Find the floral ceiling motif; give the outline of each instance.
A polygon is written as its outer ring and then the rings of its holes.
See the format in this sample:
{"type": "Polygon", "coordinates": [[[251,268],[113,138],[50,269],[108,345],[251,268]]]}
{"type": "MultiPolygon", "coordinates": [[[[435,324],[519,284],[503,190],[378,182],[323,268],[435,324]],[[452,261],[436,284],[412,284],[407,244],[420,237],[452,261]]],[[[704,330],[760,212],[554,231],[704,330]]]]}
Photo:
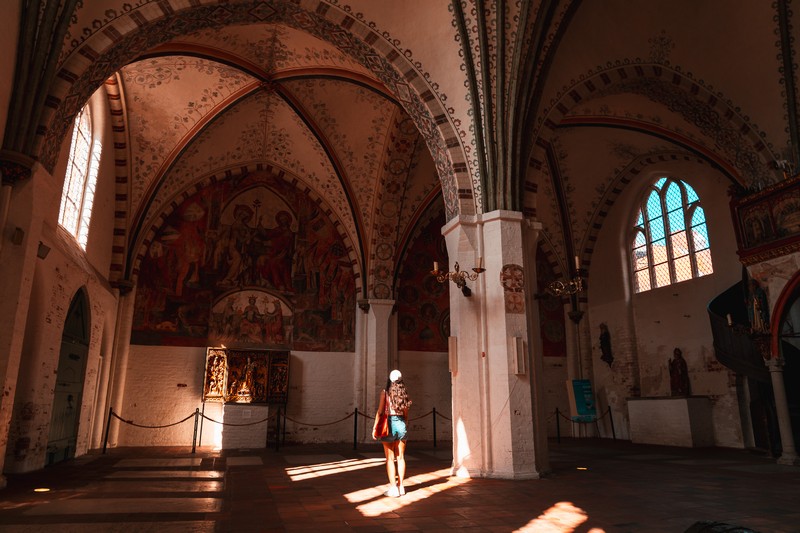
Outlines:
{"type": "Polygon", "coordinates": [[[317,67],[323,65],[361,74],[374,79],[372,73],[348,56],[329,44],[307,33],[279,24],[265,24],[261,25],[240,25],[216,30],[204,30],[176,40],[175,42],[191,44],[204,48],[224,50],[260,68],[269,75],[284,71],[294,71],[317,67]]]}
{"type": "Polygon", "coordinates": [[[227,104],[232,95],[254,81],[251,76],[223,64],[198,58],[182,56],[172,56],[149,59],[128,65],[121,70],[128,106],[137,112],[129,114],[128,126],[133,157],[131,164],[131,206],[134,213],[148,188],[164,173],[163,165],[168,162],[168,156],[191,139],[205,118],[217,112],[227,104]]]}

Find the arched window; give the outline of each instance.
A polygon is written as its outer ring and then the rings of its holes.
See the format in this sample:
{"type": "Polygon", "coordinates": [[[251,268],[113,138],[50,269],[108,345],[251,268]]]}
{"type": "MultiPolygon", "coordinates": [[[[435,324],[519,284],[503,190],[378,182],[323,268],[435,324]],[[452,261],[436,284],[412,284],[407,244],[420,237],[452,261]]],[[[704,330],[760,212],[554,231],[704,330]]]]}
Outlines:
{"type": "Polygon", "coordinates": [[[677,179],[662,177],[655,182],[639,209],[633,233],[632,248],[632,260],[636,293],[711,274],[713,270],[705,215],[697,195],[690,185],[677,179]]]}
{"type": "Polygon", "coordinates": [[[94,136],[89,105],[87,104],[81,111],[75,119],[67,170],[64,183],[59,218],[59,224],[74,236],[82,248],[86,248],[92,208],[99,165],[101,146],[100,140],[94,136]]]}

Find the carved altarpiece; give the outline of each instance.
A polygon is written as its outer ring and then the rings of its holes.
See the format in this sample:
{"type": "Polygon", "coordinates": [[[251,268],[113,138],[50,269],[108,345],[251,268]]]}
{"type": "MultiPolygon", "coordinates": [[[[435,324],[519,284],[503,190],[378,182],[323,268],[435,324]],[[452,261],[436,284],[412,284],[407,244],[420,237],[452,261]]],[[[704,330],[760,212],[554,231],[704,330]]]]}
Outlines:
{"type": "Polygon", "coordinates": [[[236,350],[221,348],[209,348],[207,352],[203,390],[203,401],[226,403],[286,403],[288,396],[288,369],[289,355],[288,351],[236,350]]]}

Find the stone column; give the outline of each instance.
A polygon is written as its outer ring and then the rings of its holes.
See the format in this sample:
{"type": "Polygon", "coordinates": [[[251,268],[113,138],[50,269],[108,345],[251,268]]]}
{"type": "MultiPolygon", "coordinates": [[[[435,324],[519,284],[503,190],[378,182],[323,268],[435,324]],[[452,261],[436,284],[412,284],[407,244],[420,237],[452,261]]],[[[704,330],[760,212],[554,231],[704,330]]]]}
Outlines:
{"type": "MultiPolygon", "coordinates": [[[[108,401],[107,405],[111,407],[115,413],[125,416],[122,412],[127,374],[129,352],[136,291],[136,287],[131,287],[130,291],[120,295],[117,311],[117,317],[115,327],[114,349],[112,355],[110,374],[110,385],[107,392],[108,401]]],[[[120,422],[113,418],[110,422],[108,438],[108,445],[113,447],[118,445],[119,439],[120,422]]],[[[107,411],[104,417],[108,417],[107,411]]]]}
{"type": "MultiPolygon", "coordinates": [[[[377,410],[378,400],[380,392],[385,386],[390,370],[389,365],[391,353],[389,343],[390,339],[389,324],[395,300],[371,299],[368,300],[369,308],[367,312],[366,329],[366,352],[365,371],[366,407],[368,416],[373,416],[377,410]]],[[[367,433],[371,432],[372,427],[369,425],[367,433]]]]}
{"type": "MultiPolygon", "coordinates": [[[[30,177],[18,182],[10,190],[3,175],[3,218],[0,222],[0,239],[2,243],[0,250],[0,388],[0,473],[5,465],[6,454],[14,451],[8,449],[8,439],[16,391],[39,242],[45,213],[51,204],[50,200],[53,193],[52,178],[38,163],[34,167],[30,177]]],[[[6,479],[0,474],[0,489],[6,486],[6,479]]]]}
{"type": "Polygon", "coordinates": [[[457,261],[462,271],[471,272],[481,259],[486,270],[474,281],[467,282],[472,294],[468,296],[459,290],[450,290],[452,336],[456,338],[456,373],[452,376],[453,392],[453,474],[464,477],[474,476],[519,479],[540,477],[535,466],[532,424],[533,410],[528,352],[530,348],[527,324],[527,308],[525,300],[525,253],[522,235],[524,219],[520,212],[496,211],[476,217],[465,216],[454,219],[443,228],[450,259],[449,271],[453,272],[457,261]]]}
{"type": "Polygon", "coordinates": [[[781,437],[782,451],[781,457],[776,461],[780,464],[791,465],[800,465],[800,460],[797,456],[788,406],[785,389],[783,370],[784,360],[781,358],[774,357],[766,360],[767,367],[769,368],[778,420],[779,428],[781,437]]]}

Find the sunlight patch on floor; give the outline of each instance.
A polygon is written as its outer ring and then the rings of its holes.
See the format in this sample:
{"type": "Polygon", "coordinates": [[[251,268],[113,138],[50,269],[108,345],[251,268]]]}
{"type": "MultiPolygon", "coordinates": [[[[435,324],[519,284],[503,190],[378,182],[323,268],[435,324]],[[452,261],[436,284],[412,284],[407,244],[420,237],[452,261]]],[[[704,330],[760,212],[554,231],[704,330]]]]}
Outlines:
{"type": "Polygon", "coordinates": [[[471,479],[451,477],[450,468],[443,469],[406,478],[405,484],[406,494],[400,497],[390,497],[382,495],[387,488],[386,484],[345,494],[345,498],[352,503],[364,502],[356,507],[365,517],[375,517],[407,506],[439,493],[469,482],[471,479]]]}
{"type": "Polygon", "coordinates": [[[286,468],[286,472],[292,481],[301,481],[336,474],[384,465],[385,458],[375,458],[373,459],[349,459],[340,461],[286,468]]]}
{"type": "MultiPolygon", "coordinates": [[[[587,520],[588,516],[584,510],[569,502],[562,501],[555,504],[548,509],[538,517],[515,531],[522,532],[551,533],[567,533],[575,531],[576,528],[587,520]]],[[[596,528],[591,528],[588,533],[604,533],[604,530],[596,528]]]]}

